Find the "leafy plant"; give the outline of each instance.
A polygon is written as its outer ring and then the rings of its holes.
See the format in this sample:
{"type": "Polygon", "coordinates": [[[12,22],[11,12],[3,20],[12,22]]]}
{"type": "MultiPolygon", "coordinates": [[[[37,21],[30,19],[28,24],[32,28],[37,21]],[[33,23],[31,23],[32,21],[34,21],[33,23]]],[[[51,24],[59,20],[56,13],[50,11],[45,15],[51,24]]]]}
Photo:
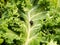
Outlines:
{"type": "Polygon", "coordinates": [[[59,40],[60,36],[60,15],[59,11],[60,13],[59,8],[60,10],[59,3],[58,4],[59,0],[0,0],[0,8],[1,6],[0,11],[0,44],[3,45],[51,45],[52,42],[52,45],[59,45],[60,43],[60,38],[59,40]]]}

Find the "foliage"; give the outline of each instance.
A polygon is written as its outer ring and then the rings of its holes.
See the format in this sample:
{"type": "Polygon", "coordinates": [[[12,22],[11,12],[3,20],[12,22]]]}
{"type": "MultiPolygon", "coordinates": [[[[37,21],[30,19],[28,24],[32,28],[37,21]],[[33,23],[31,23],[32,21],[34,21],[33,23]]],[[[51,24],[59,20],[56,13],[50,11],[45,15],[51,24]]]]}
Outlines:
{"type": "Polygon", "coordinates": [[[59,2],[60,2],[59,0],[0,0],[0,44],[3,45],[60,45],[60,12],[59,14],[60,10],[59,4],[60,6],[59,2]]]}

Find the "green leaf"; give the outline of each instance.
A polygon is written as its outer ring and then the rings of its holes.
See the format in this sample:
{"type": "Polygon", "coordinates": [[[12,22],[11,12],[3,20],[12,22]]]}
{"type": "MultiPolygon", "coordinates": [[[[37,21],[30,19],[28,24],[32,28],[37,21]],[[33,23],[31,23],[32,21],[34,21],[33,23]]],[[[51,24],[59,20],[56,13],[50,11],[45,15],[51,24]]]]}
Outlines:
{"type": "Polygon", "coordinates": [[[0,44],[2,44],[4,40],[2,39],[0,39],[0,44]]]}

